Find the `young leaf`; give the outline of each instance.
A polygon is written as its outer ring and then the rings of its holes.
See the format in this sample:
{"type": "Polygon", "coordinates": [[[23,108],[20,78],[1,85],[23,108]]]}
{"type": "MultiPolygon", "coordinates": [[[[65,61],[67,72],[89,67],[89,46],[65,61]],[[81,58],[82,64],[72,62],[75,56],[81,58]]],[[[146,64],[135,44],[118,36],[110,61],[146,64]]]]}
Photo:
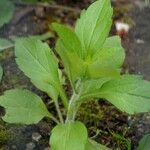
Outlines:
{"type": "Polygon", "coordinates": [[[81,83],[80,91],[81,101],[83,99],[87,99],[92,97],[92,94],[96,92],[97,91],[99,91],[103,84],[110,80],[110,78],[98,78],[100,79],[96,79],[86,80],[81,83]]]}
{"type": "Polygon", "coordinates": [[[52,131],[52,134],[50,138],[50,144],[52,148],[52,150],[85,150],[85,146],[87,139],[87,130],[85,126],[82,123],[78,122],[70,122],[66,124],[60,124],[55,127],[52,131]]]}
{"type": "Polygon", "coordinates": [[[61,58],[63,61],[65,68],[65,70],[70,81],[73,87],[74,87],[74,84],[76,80],[82,76],[84,72],[84,68],[82,59],[80,59],[78,55],[76,54],[78,53],[68,51],[61,40],[58,40],[57,42],[56,49],[59,54],[61,57],[61,58]]]}
{"type": "Polygon", "coordinates": [[[92,62],[94,63],[88,65],[86,74],[88,78],[93,79],[91,78],[95,79],[107,77],[110,78],[116,78],[120,77],[120,69],[112,68],[103,66],[100,64],[96,62],[92,62]]]}
{"type": "Polygon", "coordinates": [[[17,40],[15,46],[16,61],[19,66],[19,67],[31,80],[38,88],[47,93],[54,99],[57,97],[58,93],[57,89],[60,85],[60,82],[58,72],[58,62],[56,58],[49,47],[46,43],[42,43],[41,41],[34,38],[23,38],[17,40]]]}
{"type": "Polygon", "coordinates": [[[57,100],[58,98],[59,93],[58,92],[52,85],[46,82],[42,82],[39,80],[34,80],[33,78],[32,82],[37,88],[44,92],[48,94],[48,96],[50,96],[53,100],[57,100]]]}
{"type": "Polygon", "coordinates": [[[4,51],[2,50],[9,48],[13,46],[13,43],[9,40],[2,38],[0,38],[0,51],[4,51]]]}
{"type": "Polygon", "coordinates": [[[95,52],[100,50],[109,33],[112,22],[112,12],[111,4],[110,0],[99,0],[90,5],[90,6],[85,12],[85,10],[81,13],[81,17],[78,20],[76,24],[75,31],[82,44],[83,51],[84,50],[88,51],[88,54],[93,55],[95,52]]]}
{"type": "Polygon", "coordinates": [[[116,106],[116,107],[122,111],[126,112],[130,114],[138,113],[143,112],[149,112],[150,110],[150,82],[144,80],[143,81],[141,77],[132,75],[124,75],[119,78],[120,79],[115,79],[107,82],[104,84],[103,85],[99,91],[100,92],[97,92],[93,93],[93,97],[105,98],[106,99],[116,106]]]}
{"type": "Polygon", "coordinates": [[[3,74],[3,69],[1,65],[0,66],[0,82],[1,82],[3,74]]]}
{"type": "Polygon", "coordinates": [[[66,50],[71,53],[76,53],[81,59],[83,56],[82,51],[81,44],[76,34],[70,29],[63,25],[57,23],[53,23],[52,26],[55,31],[56,31],[59,36],[59,37],[61,40],[66,50]]]}
{"type": "Polygon", "coordinates": [[[60,38],[57,42],[56,47],[56,49],[60,56],[63,61],[65,68],[65,70],[67,74],[73,88],[74,88],[74,84],[76,80],[82,76],[85,70],[83,69],[84,67],[82,58],[84,57],[84,53],[86,53],[82,51],[81,44],[78,38],[75,33],[68,28],[62,25],[57,23],[53,23],[52,25],[54,30],[57,32],[60,38]]]}
{"type": "Polygon", "coordinates": [[[101,67],[102,65],[106,67],[108,66],[109,67],[120,68],[123,64],[125,57],[125,53],[123,48],[121,44],[121,40],[119,36],[114,36],[107,38],[101,50],[95,55],[93,59],[95,60],[93,61],[98,61],[101,67]]]}
{"type": "Polygon", "coordinates": [[[141,139],[139,143],[138,150],[149,150],[150,148],[150,134],[145,135],[142,139],[141,139]]]}
{"type": "Polygon", "coordinates": [[[109,148],[94,141],[90,139],[89,138],[85,147],[85,150],[112,150],[110,149],[109,148]]]}
{"type": "Polygon", "coordinates": [[[5,24],[9,22],[11,19],[13,15],[14,10],[14,6],[12,2],[8,0],[0,0],[0,28],[5,24]]]}
{"type": "Polygon", "coordinates": [[[6,113],[4,117],[3,116],[3,120],[9,123],[16,123],[27,124],[31,124],[38,123],[43,117],[48,116],[46,117],[51,117],[51,115],[48,111],[41,99],[40,97],[31,92],[27,90],[23,90],[16,89],[12,90],[6,91],[4,95],[0,97],[0,105],[6,109],[6,113]]]}
{"type": "Polygon", "coordinates": [[[124,62],[125,56],[124,50],[121,45],[121,41],[119,37],[117,36],[112,36],[114,37],[107,38],[102,48],[93,58],[93,60],[91,64],[89,64],[87,73],[89,77],[93,78],[106,77],[110,77],[115,78],[119,76],[120,76],[120,68],[124,62]]]}

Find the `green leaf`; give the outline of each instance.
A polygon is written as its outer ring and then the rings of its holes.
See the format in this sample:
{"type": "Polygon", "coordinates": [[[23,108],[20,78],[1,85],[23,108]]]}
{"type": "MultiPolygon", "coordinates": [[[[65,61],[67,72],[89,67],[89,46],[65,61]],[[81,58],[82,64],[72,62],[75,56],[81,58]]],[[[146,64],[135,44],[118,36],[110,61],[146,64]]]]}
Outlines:
{"type": "Polygon", "coordinates": [[[114,105],[119,109],[130,114],[138,113],[143,112],[149,112],[150,110],[150,82],[144,80],[143,81],[141,77],[132,75],[124,75],[119,78],[120,79],[115,79],[107,82],[103,85],[99,91],[99,92],[92,93],[94,97],[104,98],[111,102],[114,105]]]}
{"type": "Polygon", "coordinates": [[[58,62],[52,51],[46,43],[43,43],[35,38],[23,38],[17,40],[15,46],[16,61],[19,66],[19,67],[31,80],[39,89],[45,92],[54,99],[56,99],[58,92],[57,88],[60,86],[60,83],[58,71],[58,62]]]}
{"type": "Polygon", "coordinates": [[[0,28],[5,24],[9,22],[11,19],[13,15],[14,10],[14,6],[12,2],[8,0],[0,0],[0,28]]]}
{"type": "Polygon", "coordinates": [[[0,105],[6,109],[6,113],[4,117],[3,116],[3,120],[9,123],[15,123],[28,124],[32,124],[37,123],[44,117],[50,117],[51,115],[48,111],[41,99],[40,97],[31,92],[27,90],[23,90],[15,89],[14,90],[10,90],[5,92],[3,96],[0,97],[0,105]]]}
{"type": "Polygon", "coordinates": [[[62,25],[55,23],[52,24],[54,30],[57,32],[60,38],[57,42],[56,47],[56,49],[60,56],[63,61],[65,67],[65,71],[71,83],[72,87],[74,87],[74,82],[75,84],[76,80],[82,77],[85,71],[84,68],[83,60],[82,59],[84,56],[84,52],[82,51],[81,44],[78,38],[75,33],[68,28],[62,25]],[[78,62],[78,66],[77,64],[78,62]]]}
{"type": "Polygon", "coordinates": [[[103,84],[110,80],[110,78],[98,78],[100,79],[96,79],[86,80],[81,83],[80,92],[81,93],[80,96],[81,98],[79,99],[83,100],[87,100],[87,99],[92,97],[93,95],[92,94],[98,91],[99,91],[103,84]]]}
{"type": "Polygon", "coordinates": [[[57,100],[58,98],[59,93],[58,92],[52,85],[47,82],[43,82],[43,80],[41,83],[41,80],[34,80],[33,78],[32,82],[36,87],[42,91],[47,93],[49,97],[50,96],[53,100],[57,100]]]}
{"type": "Polygon", "coordinates": [[[108,35],[112,22],[112,14],[113,12],[111,6],[110,0],[99,0],[90,5],[90,6],[86,11],[84,10],[81,14],[81,15],[76,24],[75,31],[82,44],[83,52],[85,49],[88,53],[88,54],[92,55],[101,49],[108,35]]]}
{"type": "Polygon", "coordinates": [[[141,140],[140,139],[138,150],[149,150],[150,148],[150,134],[145,135],[141,140]]]}
{"type": "Polygon", "coordinates": [[[0,82],[1,82],[3,74],[3,69],[1,65],[0,66],[0,82]]]}
{"type": "Polygon", "coordinates": [[[90,78],[108,77],[110,77],[115,78],[120,76],[120,67],[121,67],[123,63],[125,58],[125,54],[124,50],[121,45],[121,41],[119,37],[117,36],[112,36],[114,37],[107,38],[101,50],[94,56],[91,64],[89,64],[87,73],[90,78]]]}
{"type": "Polygon", "coordinates": [[[84,71],[83,60],[79,58],[79,55],[78,57],[77,53],[72,52],[68,51],[61,40],[58,40],[57,42],[56,49],[59,54],[61,57],[61,58],[63,61],[65,68],[65,72],[66,72],[69,79],[73,87],[74,87],[74,84],[77,79],[81,78],[84,73],[84,71]]]}
{"type": "Polygon", "coordinates": [[[57,23],[53,23],[52,26],[55,31],[56,31],[59,36],[59,37],[61,40],[65,48],[68,52],[75,53],[81,58],[83,57],[81,45],[79,40],[75,33],[65,26],[57,23]]]}
{"type": "Polygon", "coordinates": [[[97,79],[100,78],[108,77],[112,78],[116,78],[120,77],[120,69],[113,68],[107,67],[105,67],[101,65],[98,63],[93,63],[88,65],[86,74],[88,77],[89,78],[97,79]]]}
{"type": "Polygon", "coordinates": [[[0,38],[0,51],[2,51],[9,48],[13,46],[13,43],[9,40],[2,38],[0,38]]]}
{"type": "Polygon", "coordinates": [[[52,134],[50,138],[50,144],[52,148],[52,150],[83,150],[85,149],[85,145],[87,140],[87,130],[85,126],[82,123],[78,122],[70,122],[66,124],[60,124],[55,127],[52,131],[52,134]]]}
{"type": "Polygon", "coordinates": [[[86,147],[85,145],[85,150],[111,150],[109,148],[94,141],[90,139],[87,141],[86,147]]]}
{"type": "Polygon", "coordinates": [[[114,36],[107,38],[101,50],[95,55],[93,59],[95,59],[93,60],[99,62],[100,66],[110,67],[119,68],[122,66],[125,58],[125,53],[123,48],[121,44],[121,40],[119,36],[114,36]]]}

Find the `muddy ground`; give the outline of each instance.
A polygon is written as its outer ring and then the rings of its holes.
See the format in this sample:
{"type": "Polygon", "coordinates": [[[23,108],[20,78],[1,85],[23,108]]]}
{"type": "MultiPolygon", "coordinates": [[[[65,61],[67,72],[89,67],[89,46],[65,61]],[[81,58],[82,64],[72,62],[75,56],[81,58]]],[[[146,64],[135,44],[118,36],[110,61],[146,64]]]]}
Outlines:
{"type": "MultiPolygon", "coordinates": [[[[127,143],[131,142],[133,150],[135,150],[141,137],[145,134],[150,132],[150,114],[144,114],[129,116],[116,110],[112,105],[104,101],[101,103],[97,102],[93,103],[83,104],[85,108],[81,108],[80,113],[78,113],[78,119],[84,122],[88,128],[90,137],[94,136],[95,140],[104,144],[113,149],[127,150],[127,143]],[[95,136],[96,132],[100,133],[95,136]]],[[[148,80],[150,80],[150,33],[149,35],[150,27],[150,7],[146,6],[143,2],[138,0],[132,1],[122,1],[120,0],[119,3],[114,1],[114,6],[118,8],[125,6],[132,6],[129,11],[122,13],[126,15],[121,14],[119,19],[128,16],[132,21],[132,27],[129,33],[123,37],[122,41],[126,52],[126,60],[124,66],[124,71],[132,73],[141,74],[148,80]]],[[[62,22],[73,26],[77,17],[79,16],[78,10],[88,6],[90,2],[85,0],[82,3],[77,1],[72,2],[66,0],[62,1],[58,1],[58,4],[74,8],[78,11],[70,11],[57,8],[49,8],[16,4],[16,11],[12,20],[9,24],[0,29],[0,37],[12,38],[20,36],[24,36],[41,34],[46,32],[49,30],[48,26],[51,22],[56,21],[62,22]]],[[[0,124],[0,149],[32,150],[32,149],[39,150],[46,150],[50,149],[48,143],[49,133],[55,124],[47,119],[45,119],[36,125],[24,126],[26,125],[15,125],[4,123],[1,119],[0,124]]],[[[7,50],[0,53],[0,61],[4,69],[4,73],[3,80],[0,86],[0,95],[6,90],[14,88],[26,88],[35,92],[42,97],[46,104],[48,97],[33,86],[30,82],[28,78],[23,75],[23,74],[18,68],[15,62],[15,58],[13,50],[7,50]]],[[[53,37],[46,41],[53,48],[56,38],[53,37]]],[[[49,106],[49,109],[55,113],[53,106],[49,106]]],[[[114,29],[113,27],[111,33],[115,33],[114,29]]],[[[1,107],[1,114],[3,114],[3,110],[1,107]]],[[[68,85],[66,88],[69,91],[68,85]]]]}

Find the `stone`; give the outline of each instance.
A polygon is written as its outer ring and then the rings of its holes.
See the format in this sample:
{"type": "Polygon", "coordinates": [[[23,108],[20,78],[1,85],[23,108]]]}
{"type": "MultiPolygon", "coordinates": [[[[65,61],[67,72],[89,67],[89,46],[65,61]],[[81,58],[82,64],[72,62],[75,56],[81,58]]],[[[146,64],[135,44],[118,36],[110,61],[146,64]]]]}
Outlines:
{"type": "Polygon", "coordinates": [[[32,133],[32,140],[33,140],[37,142],[41,139],[42,136],[37,132],[33,132],[35,133],[32,133]]]}
{"type": "Polygon", "coordinates": [[[26,150],[32,150],[37,146],[32,142],[28,143],[26,145],[26,150]]]}

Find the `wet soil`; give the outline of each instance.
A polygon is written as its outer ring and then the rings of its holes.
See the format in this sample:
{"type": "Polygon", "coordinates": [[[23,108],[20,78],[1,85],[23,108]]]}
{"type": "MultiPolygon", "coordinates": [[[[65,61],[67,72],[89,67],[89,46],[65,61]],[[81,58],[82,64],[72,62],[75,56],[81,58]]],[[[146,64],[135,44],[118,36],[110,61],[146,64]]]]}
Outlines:
{"type": "MultiPolygon", "coordinates": [[[[78,119],[84,122],[88,128],[90,137],[91,135],[95,140],[104,144],[113,149],[117,149],[117,147],[122,150],[127,150],[127,141],[118,137],[117,134],[127,139],[131,139],[132,147],[133,150],[137,147],[139,139],[145,134],[150,132],[150,114],[144,114],[129,116],[116,110],[113,106],[105,101],[100,102],[102,103],[97,102],[85,104],[83,106],[78,114],[78,119]],[[94,135],[97,133],[97,136],[94,135]]],[[[131,73],[142,74],[148,80],[150,80],[150,33],[149,35],[150,27],[150,7],[139,7],[131,2],[134,6],[128,15],[132,17],[135,25],[130,31],[128,35],[123,38],[123,44],[126,51],[126,60],[124,66],[124,70],[131,73]]],[[[76,19],[79,13],[63,11],[58,9],[53,10],[44,8],[44,9],[39,8],[35,12],[35,8],[27,6],[23,6],[17,5],[17,9],[13,20],[7,25],[0,29],[0,37],[13,38],[17,36],[22,36],[35,35],[39,34],[44,33],[48,30],[48,24],[54,20],[63,22],[69,25],[74,25],[76,19]],[[22,12],[23,10],[26,15],[21,16],[19,20],[17,15],[22,12]],[[43,15],[39,17],[39,12],[37,11],[42,11],[43,15]]],[[[4,143],[0,145],[1,149],[12,149],[23,150],[31,148],[31,149],[40,150],[49,149],[48,143],[49,133],[53,127],[54,123],[46,119],[45,119],[36,125],[24,126],[26,125],[12,125],[5,123],[1,121],[3,125],[10,133],[11,137],[7,139],[4,143]],[[33,133],[39,133],[41,136],[40,140],[36,141],[32,138],[33,133]]],[[[12,50],[6,50],[0,54],[0,62],[4,69],[4,74],[2,83],[0,86],[0,95],[6,90],[14,88],[26,88],[33,91],[43,98],[43,99],[47,105],[47,95],[41,92],[32,85],[29,80],[18,68],[15,62],[15,58],[14,54],[12,50]]],[[[72,2],[65,0],[63,1],[59,1],[59,4],[68,5],[75,8],[83,8],[88,6],[89,0],[82,3],[77,1],[72,2]]],[[[47,41],[51,47],[53,47],[55,39],[51,39],[47,41]]],[[[52,112],[55,113],[55,109],[51,106],[48,108],[54,111],[52,112]]],[[[117,7],[119,7],[122,3],[120,2],[117,7]]]]}

